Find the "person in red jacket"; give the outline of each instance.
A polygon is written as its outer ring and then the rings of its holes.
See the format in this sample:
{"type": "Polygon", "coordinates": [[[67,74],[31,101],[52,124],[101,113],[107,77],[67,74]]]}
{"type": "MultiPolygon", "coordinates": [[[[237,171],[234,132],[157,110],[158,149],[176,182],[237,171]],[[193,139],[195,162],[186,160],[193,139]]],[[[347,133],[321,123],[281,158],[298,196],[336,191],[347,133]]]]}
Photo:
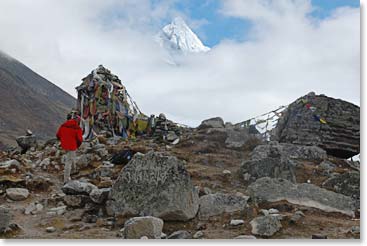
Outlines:
{"type": "Polygon", "coordinates": [[[64,184],[71,180],[70,174],[72,166],[75,165],[75,161],[76,157],[75,152],[79,147],[83,141],[82,130],[79,125],[80,118],[75,111],[67,115],[67,121],[62,124],[59,128],[57,132],[56,137],[60,140],[61,146],[67,153],[63,156],[63,161],[65,165],[64,170],[64,184]]]}

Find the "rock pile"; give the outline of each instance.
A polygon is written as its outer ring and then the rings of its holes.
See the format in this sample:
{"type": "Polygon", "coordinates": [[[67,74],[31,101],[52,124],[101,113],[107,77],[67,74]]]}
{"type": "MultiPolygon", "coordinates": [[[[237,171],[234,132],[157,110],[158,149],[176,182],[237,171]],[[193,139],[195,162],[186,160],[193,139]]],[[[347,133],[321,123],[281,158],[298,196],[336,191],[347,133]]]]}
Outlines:
{"type": "Polygon", "coordinates": [[[357,155],[360,151],[360,108],[357,106],[342,100],[329,97],[322,95],[317,95],[310,93],[291,104],[280,119],[274,133],[273,139],[283,143],[290,143],[304,145],[313,145],[318,146],[327,151],[327,154],[342,158],[349,158],[357,155]]]}
{"type": "Polygon", "coordinates": [[[120,136],[125,138],[131,134],[135,134],[135,125],[137,117],[142,117],[147,120],[146,116],[143,115],[122,84],[120,79],[109,70],[100,65],[97,69],[93,70],[88,76],[82,79],[82,84],[75,89],[77,89],[78,97],[77,109],[81,115],[81,120],[84,134],[82,138],[86,139],[93,138],[97,134],[106,133],[110,136],[120,136]]]}

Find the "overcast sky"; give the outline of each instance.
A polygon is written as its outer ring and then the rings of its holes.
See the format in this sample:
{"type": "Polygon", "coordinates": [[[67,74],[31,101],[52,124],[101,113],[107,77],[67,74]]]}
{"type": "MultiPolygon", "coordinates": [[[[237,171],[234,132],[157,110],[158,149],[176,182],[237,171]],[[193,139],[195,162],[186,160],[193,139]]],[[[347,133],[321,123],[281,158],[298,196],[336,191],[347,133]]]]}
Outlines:
{"type": "Polygon", "coordinates": [[[226,121],[239,122],[287,104],[311,91],[360,104],[360,24],[359,1],[344,0],[325,1],[291,0],[209,0],[205,1],[125,0],[65,0],[61,1],[39,0],[0,0],[0,50],[16,58],[75,97],[75,87],[81,83],[80,79],[101,63],[121,78],[128,90],[143,112],[149,115],[164,112],[170,119],[194,126],[206,118],[220,116],[226,121]],[[165,60],[165,51],[159,48],[152,38],[158,30],[176,16],[182,16],[198,35],[212,50],[208,53],[183,57],[180,67],[169,65],[165,60]]]}

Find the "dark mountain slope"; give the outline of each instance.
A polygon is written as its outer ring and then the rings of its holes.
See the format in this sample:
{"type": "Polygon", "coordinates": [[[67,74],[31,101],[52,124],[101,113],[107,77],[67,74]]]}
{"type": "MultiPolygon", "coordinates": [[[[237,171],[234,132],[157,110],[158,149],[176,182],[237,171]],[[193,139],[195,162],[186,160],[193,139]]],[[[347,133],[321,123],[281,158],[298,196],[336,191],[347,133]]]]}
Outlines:
{"type": "Polygon", "coordinates": [[[13,143],[16,136],[24,133],[25,129],[29,128],[39,137],[45,139],[54,136],[59,124],[65,120],[66,113],[75,105],[75,99],[70,95],[61,89],[16,60],[5,54],[0,52],[0,141],[4,143],[13,143]]]}

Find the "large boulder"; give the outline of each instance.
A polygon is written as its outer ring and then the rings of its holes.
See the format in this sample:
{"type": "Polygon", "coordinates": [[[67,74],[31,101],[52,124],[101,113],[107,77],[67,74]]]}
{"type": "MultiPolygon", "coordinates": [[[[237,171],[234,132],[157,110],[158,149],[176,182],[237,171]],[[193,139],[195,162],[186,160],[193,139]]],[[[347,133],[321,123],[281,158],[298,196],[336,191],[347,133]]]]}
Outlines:
{"type": "Polygon", "coordinates": [[[261,159],[269,157],[277,157],[281,156],[286,157],[292,159],[300,160],[304,160],[316,162],[320,162],[326,159],[327,155],[326,151],[316,146],[308,146],[292,144],[283,143],[279,143],[275,141],[273,141],[268,144],[260,145],[255,148],[251,154],[251,159],[261,159]]]}
{"type": "Polygon", "coordinates": [[[125,222],[124,227],[124,238],[127,239],[139,239],[144,236],[149,238],[150,239],[160,239],[161,237],[163,226],[164,223],[162,219],[150,216],[145,216],[147,217],[134,217],[125,222]]]}
{"type": "Polygon", "coordinates": [[[279,216],[268,215],[266,216],[257,217],[250,222],[252,229],[251,233],[255,235],[257,235],[269,237],[273,235],[277,232],[282,228],[282,226],[280,222],[279,216]]]}
{"type": "Polygon", "coordinates": [[[281,158],[281,157],[269,157],[262,159],[252,159],[245,161],[241,164],[240,172],[245,180],[246,181],[252,182],[259,178],[264,177],[279,178],[286,179],[294,183],[296,182],[295,168],[296,166],[295,162],[285,157],[281,158]]]}
{"type": "Polygon", "coordinates": [[[216,118],[212,118],[202,121],[198,128],[198,129],[215,128],[224,128],[224,123],[223,119],[219,117],[214,117],[216,118]]]}
{"type": "Polygon", "coordinates": [[[214,193],[216,194],[211,194],[200,197],[200,206],[198,215],[200,220],[204,220],[210,218],[208,217],[219,215],[223,213],[230,213],[244,210],[247,204],[249,197],[242,195],[238,195],[219,193],[214,193]]]}
{"type": "Polygon", "coordinates": [[[226,129],[227,135],[227,137],[225,141],[225,145],[227,148],[238,149],[242,148],[247,145],[252,144],[250,145],[256,144],[260,144],[262,141],[261,136],[257,134],[250,134],[248,129],[246,128],[228,128],[230,129],[226,129]]]}
{"type": "Polygon", "coordinates": [[[289,105],[280,119],[274,132],[273,139],[277,140],[280,142],[304,145],[316,145],[327,151],[328,154],[334,156],[342,158],[348,158],[352,157],[360,152],[360,107],[345,101],[321,95],[316,96],[313,92],[308,94],[289,105]],[[326,121],[324,123],[319,120],[321,119],[326,121]]]}
{"type": "Polygon", "coordinates": [[[12,218],[12,215],[10,210],[4,207],[0,206],[0,234],[4,232],[9,226],[11,222],[12,218]]]}
{"type": "Polygon", "coordinates": [[[338,212],[354,217],[355,203],[352,198],[321,188],[312,184],[295,184],[283,179],[274,179],[265,177],[257,180],[248,187],[247,192],[256,202],[276,202],[284,200],[290,203],[305,206],[316,208],[328,212],[338,212]]]}
{"type": "Polygon", "coordinates": [[[263,177],[280,178],[288,180],[295,183],[297,180],[295,175],[298,164],[297,160],[306,160],[314,162],[319,162],[327,158],[327,152],[316,146],[305,146],[280,143],[273,141],[268,144],[258,145],[253,151],[249,160],[244,161],[241,165],[240,171],[245,180],[252,182],[259,178],[263,177]]]}
{"type": "Polygon", "coordinates": [[[126,215],[149,215],[161,218],[165,220],[172,220],[185,221],[195,217],[199,206],[199,199],[198,194],[193,185],[189,174],[185,168],[184,163],[173,156],[166,155],[162,153],[151,151],[144,155],[139,153],[135,154],[132,160],[124,167],[112,188],[111,193],[111,209],[115,214],[126,215]]]}

